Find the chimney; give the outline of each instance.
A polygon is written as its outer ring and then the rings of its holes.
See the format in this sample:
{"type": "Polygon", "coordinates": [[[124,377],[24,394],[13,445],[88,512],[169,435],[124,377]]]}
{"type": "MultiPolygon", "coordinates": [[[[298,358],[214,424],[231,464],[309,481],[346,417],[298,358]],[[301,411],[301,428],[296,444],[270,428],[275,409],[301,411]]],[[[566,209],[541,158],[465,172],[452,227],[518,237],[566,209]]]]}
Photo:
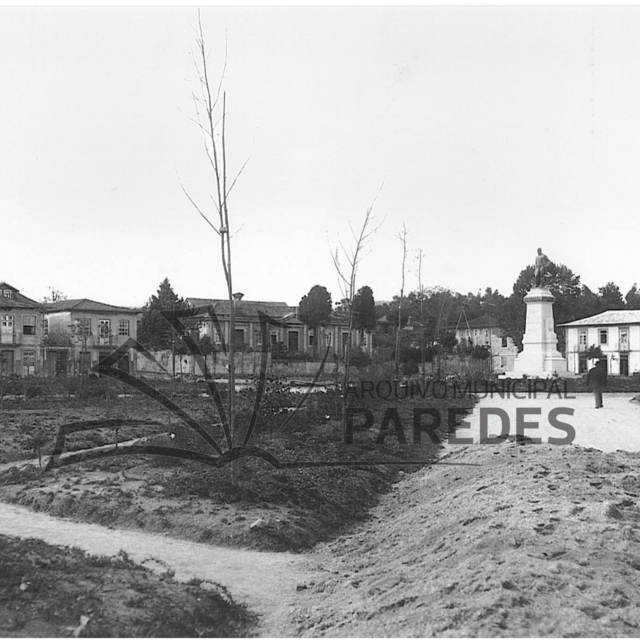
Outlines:
{"type": "Polygon", "coordinates": [[[234,304],[234,306],[237,306],[243,298],[244,294],[240,292],[238,292],[233,294],[234,304]]]}

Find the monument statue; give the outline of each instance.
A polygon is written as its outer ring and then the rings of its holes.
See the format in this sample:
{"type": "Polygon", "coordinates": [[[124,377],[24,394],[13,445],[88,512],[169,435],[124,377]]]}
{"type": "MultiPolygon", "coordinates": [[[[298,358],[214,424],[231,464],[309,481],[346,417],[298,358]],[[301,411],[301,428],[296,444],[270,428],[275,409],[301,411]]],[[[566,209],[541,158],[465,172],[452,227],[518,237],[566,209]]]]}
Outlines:
{"type": "Polygon", "coordinates": [[[518,377],[523,376],[544,378],[554,375],[560,376],[567,375],[567,362],[557,349],[557,338],[552,307],[555,298],[544,284],[545,275],[548,271],[550,261],[540,248],[538,248],[534,266],[534,286],[524,298],[526,310],[525,332],[523,336],[523,349],[515,359],[513,372],[509,372],[509,377],[518,377]]]}
{"type": "Polygon", "coordinates": [[[545,254],[543,253],[541,248],[537,248],[537,254],[535,258],[534,269],[534,282],[536,287],[541,287],[543,283],[544,277],[549,260],[545,254]]]}

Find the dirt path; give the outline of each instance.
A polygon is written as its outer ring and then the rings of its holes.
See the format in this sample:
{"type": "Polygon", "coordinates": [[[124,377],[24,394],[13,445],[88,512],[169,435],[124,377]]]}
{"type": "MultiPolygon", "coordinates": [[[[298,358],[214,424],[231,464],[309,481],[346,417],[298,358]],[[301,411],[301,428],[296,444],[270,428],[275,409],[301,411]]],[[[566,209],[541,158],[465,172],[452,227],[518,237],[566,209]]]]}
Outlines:
{"type": "MultiPolygon", "coordinates": [[[[638,636],[640,628],[640,454],[614,450],[640,451],[640,407],[622,395],[605,398],[605,410],[594,411],[590,396],[560,400],[505,402],[487,398],[480,407],[504,408],[513,426],[517,421],[517,408],[540,409],[540,414],[527,414],[526,422],[540,421],[540,431],[534,437],[561,436],[559,429],[551,429],[546,416],[557,405],[575,409],[570,418],[560,418],[575,427],[576,443],[567,446],[503,444],[448,447],[445,461],[457,464],[437,466],[411,474],[393,488],[355,531],[304,555],[229,549],[152,534],[64,520],[0,502],[0,534],[40,538],[52,544],[76,546],[95,555],[116,555],[122,548],[135,561],[165,572],[169,566],[180,581],[195,577],[219,583],[263,618],[257,633],[262,637],[321,636],[360,637],[382,636],[529,637],[638,636]]],[[[478,432],[478,409],[470,419],[470,436],[478,432]]],[[[491,422],[490,434],[498,430],[491,422]]]]}
{"type": "Polygon", "coordinates": [[[265,637],[293,635],[284,628],[289,610],[296,596],[298,586],[316,582],[320,573],[307,557],[286,553],[270,553],[217,547],[140,532],[109,529],[98,525],[74,522],[34,512],[22,507],[0,503],[0,533],[20,537],[38,538],[55,545],[74,546],[96,555],[115,555],[122,549],[136,562],[163,572],[170,568],[175,571],[175,578],[184,582],[194,577],[219,583],[227,588],[236,601],[244,602],[263,619],[258,633],[265,637]]]}
{"type": "Polygon", "coordinates": [[[257,634],[262,637],[566,637],[637,637],[640,629],[640,453],[606,453],[577,446],[503,444],[461,447],[444,458],[457,466],[437,466],[408,475],[371,511],[369,519],[354,531],[305,555],[233,550],[154,535],[62,520],[0,502],[0,533],[41,538],[52,544],[77,546],[93,554],[117,554],[122,548],[138,563],[153,557],[160,572],[171,566],[179,580],[197,577],[226,585],[233,597],[263,616],[257,634]]]}
{"type": "MultiPolygon", "coordinates": [[[[473,438],[474,443],[480,442],[485,436],[508,431],[512,435],[516,434],[518,422],[522,420],[527,426],[523,431],[528,437],[541,439],[542,443],[549,443],[549,438],[564,439],[567,432],[551,426],[550,417],[553,411],[560,411],[555,420],[571,426],[574,432],[572,444],[608,452],[619,450],[630,451],[640,451],[640,403],[632,401],[638,393],[605,393],[604,408],[595,411],[593,394],[566,395],[538,393],[536,397],[501,397],[496,394],[481,399],[458,433],[460,438],[473,438]],[[480,426],[482,412],[485,412],[486,434],[482,437],[480,426]],[[497,413],[502,413],[502,419],[497,413]],[[518,415],[522,411],[520,420],[518,415]]],[[[455,450],[456,446],[448,446],[446,450],[455,450]]]]}

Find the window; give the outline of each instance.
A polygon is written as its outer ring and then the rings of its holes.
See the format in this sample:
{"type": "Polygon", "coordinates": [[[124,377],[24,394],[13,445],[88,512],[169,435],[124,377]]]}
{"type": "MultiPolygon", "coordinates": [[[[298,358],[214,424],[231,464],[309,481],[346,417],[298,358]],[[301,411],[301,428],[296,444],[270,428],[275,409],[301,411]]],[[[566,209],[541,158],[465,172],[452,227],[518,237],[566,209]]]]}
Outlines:
{"type": "Polygon", "coordinates": [[[1,320],[0,327],[0,342],[7,344],[13,343],[13,338],[14,316],[10,315],[0,315],[1,320]]]}
{"type": "Polygon", "coordinates": [[[77,331],[78,335],[87,337],[91,335],[91,318],[77,318],[77,331]]]}
{"type": "Polygon", "coordinates": [[[330,333],[326,333],[325,336],[326,342],[326,346],[331,346],[332,344],[332,334],[330,333]]]}
{"type": "Polygon", "coordinates": [[[508,338],[506,337],[502,337],[501,342],[502,349],[503,348],[507,348],[508,346],[508,338]]]}
{"type": "Polygon", "coordinates": [[[245,344],[245,333],[243,328],[236,328],[234,333],[235,337],[235,345],[239,347],[243,347],[245,344]]]}
{"type": "Polygon", "coordinates": [[[214,329],[213,332],[214,343],[217,344],[221,344],[221,337],[220,332],[216,329],[214,329]]]}
{"type": "Polygon", "coordinates": [[[36,316],[23,316],[23,335],[36,335],[36,316]]]}
{"type": "Polygon", "coordinates": [[[129,336],[129,320],[125,319],[121,319],[120,321],[119,319],[118,334],[120,336],[129,336]]]}
{"type": "Polygon", "coordinates": [[[579,333],[579,347],[582,351],[582,349],[586,349],[587,345],[587,331],[585,330],[580,330],[579,333]]]}
{"type": "Polygon", "coordinates": [[[270,337],[271,339],[271,344],[272,346],[277,344],[278,342],[278,335],[277,331],[271,331],[270,337]]]}
{"type": "Polygon", "coordinates": [[[99,334],[101,338],[108,338],[110,334],[111,330],[110,323],[110,319],[99,319],[99,334]]]}
{"type": "Polygon", "coordinates": [[[620,351],[629,351],[629,333],[627,328],[621,328],[619,331],[619,347],[620,351]]]}
{"type": "Polygon", "coordinates": [[[42,322],[43,328],[43,333],[45,336],[48,335],[49,331],[49,322],[47,318],[44,318],[42,322]]]}
{"type": "Polygon", "coordinates": [[[606,329],[599,330],[600,345],[604,345],[608,344],[608,330],[606,329]]]}
{"type": "Polygon", "coordinates": [[[315,337],[313,330],[311,330],[309,331],[308,340],[308,346],[310,346],[310,347],[314,345],[315,337]]]}
{"type": "Polygon", "coordinates": [[[255,333],[255,345],[258,346],[262,346],[263,343],[262,338],[262,331],[260,330],[256,330],[255,333]]]}
{"type": "Polygon", "coordinates": [[[7,289],[5,289],[3,293],[3,294],[5,298],[12,298],[12,291],[7,289]]]}

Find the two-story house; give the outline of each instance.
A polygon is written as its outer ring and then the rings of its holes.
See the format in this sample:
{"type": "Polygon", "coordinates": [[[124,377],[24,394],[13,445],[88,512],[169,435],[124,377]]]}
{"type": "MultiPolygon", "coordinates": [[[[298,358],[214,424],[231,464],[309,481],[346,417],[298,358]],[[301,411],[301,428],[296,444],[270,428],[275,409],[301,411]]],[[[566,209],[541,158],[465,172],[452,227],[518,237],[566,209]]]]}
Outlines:
{"type": "Polygon", "coordinates": [[[584,374],[588,371],[587,352],[591,346],[599,347],[603,355],[607,358],[608,372],[612,375],[627,375],[640,372],[640,310],[609,310],[593,316],[560,325],[564,329],[566,338],[566,356],[568,370],[577,374],[584,374]]]}
{"type": "Polygon", "coordinates": [[[19,290],[5,282],[0,282],[0,370],[3,375],[31,375],[42,372],[42,356],[40,346],[42,335],[42,305],[35,301],[21,294],[19,290]]]}
{"type": "Polygon", "coordinates": [[[478,318],[459,324],[455,332],[458,344],[470,347],[484,346],[489,349],[492,362],[492,372],[497,373],[503,373],[513,370],[515,358],[518,354],[518,350],[511,337],[509,337],[499,325],[497,320],[488,315],[484,315],[478,318]]]}
{"type": "MultiPolygon", "coordinates": [[[[127,340],[137,336],[137,322],[140,312],[136,309],[115,306],[87,299],[62,300],[45,306],[45,331],[46,370],[49,375],[85,373],[127,340]]],[[[117,363],[124,370],[134,373],[136,359],[130,349],[129,354],[117,363]]]]}

